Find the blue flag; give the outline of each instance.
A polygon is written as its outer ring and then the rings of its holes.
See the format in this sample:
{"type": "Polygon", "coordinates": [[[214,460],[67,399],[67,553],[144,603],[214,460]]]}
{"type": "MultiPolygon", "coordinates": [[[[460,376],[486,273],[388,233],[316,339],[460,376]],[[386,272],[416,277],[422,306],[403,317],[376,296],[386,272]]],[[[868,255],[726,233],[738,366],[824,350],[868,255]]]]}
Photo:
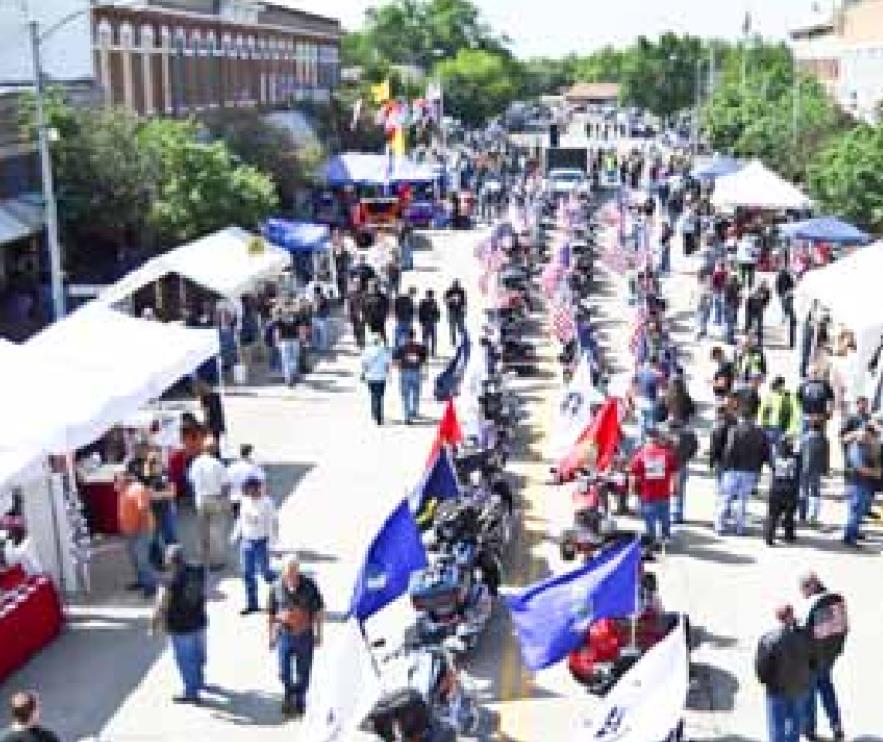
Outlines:
{"type": "Polygon", "coordinates": [[[413,492],[409,499],[412,512],[419,515],[430,501],[438,501],[458,498],[460,494],[460,487],[456,472],[449,452],[446,446],[441,446],[431,466],[413,492]]]}
{"type": "Polygon", "coordinates": [[[471,349],[471,345],[468,336],[464,335],[455,354],[444,370],[436,378],[434,388],[434,396],[437,401],[444,401],[456,396],[468,362],[471,349]]]}
{"type": "Polygon", "coordinates": [[[524,662],[533,671],[556,663],[581,644],[590,625],[597,619],[623,617],[633,614],[637,607],[638,570],[641,552],[637,541],[631,541],[606,551],[577,570],[547,579],[530,587],[522,593],[506,599],[520,643],[524,662]]]}
{"type": "Polygon", "coordinates": [[[365,560],[356,581],[350,606],[349,614],[359,620],[364,620],[395,600],[407,591],[411,573],[427,566],[426,553],[416,524],[407,500],[403,500],[389,516],[369,547],[365,560]]]}

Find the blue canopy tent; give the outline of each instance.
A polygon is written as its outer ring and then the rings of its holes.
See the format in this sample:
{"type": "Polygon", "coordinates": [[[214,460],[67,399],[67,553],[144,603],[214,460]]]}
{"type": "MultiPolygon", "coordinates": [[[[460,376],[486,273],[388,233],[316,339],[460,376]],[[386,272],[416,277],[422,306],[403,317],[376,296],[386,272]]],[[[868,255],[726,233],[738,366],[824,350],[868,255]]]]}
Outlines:
{"type": "Polygon", "coordinates": [[[321,286],[326,295],[336,298],[338,291],[334,262],[330,257],[331,242],[329,225],[324,224],[272,218],[263,225],[262,233],[267,241],[288,251],[292,256],[292,266],[298,285],[308,287],[312,283],[321,286]]]}
{"type": "Polygon", "coordinates": [[[742,169],[743,163],[737,159],[732,157],[719,155],[699,163],[693,168],[691,173],[694,178],[703,179],[713,179],[735,173],[742,169]]]}
{"type": "Polygon", "coordinates": [[[779,230],[783,235],[792,239],[814,242],[824,242],[841,245],[868,245],[872,240],[871,236],[852,225],[833,217],[820,217],[782,225],[779,230]]]}

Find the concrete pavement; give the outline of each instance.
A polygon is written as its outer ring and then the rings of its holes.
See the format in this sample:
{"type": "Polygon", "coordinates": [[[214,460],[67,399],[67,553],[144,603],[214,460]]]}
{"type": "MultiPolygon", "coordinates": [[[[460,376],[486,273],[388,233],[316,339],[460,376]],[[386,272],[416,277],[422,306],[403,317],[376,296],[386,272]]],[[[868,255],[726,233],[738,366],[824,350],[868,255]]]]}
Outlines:
{"type": "MultiPolygon", "coordinates": [[[[766,549],[756,534],[765,503],[752,502],[752,536],[720,539],[711,531],[712,489],[700,458],[690,484],[687,509],[688,525],[678,531],[675,547],[658,563],[662,600],[668,608],[687,611],[704,639],[694,654],[694,684],[687,717],[691,740],[759,740],[764,738],[763,695],[752,674],[755,641],[772,623],[772,608],[783,600],[797,600],[796,577],[810,566],[848,598],[853,630],[836,674],[849,740],[882,740],[883,724],[873,681],[882,659],[883,604],[877,591],[881,574],[879,543],[861,554],[847,553],[836,543],[844,509],[834,482],[823,505],[823,528],[801,533],[797,546],[766,549]]],[[[419,478],[440,409],[424,395],[423,411],[430,419],[410,428],[402,425],[396,378],[387,392],[388,425],[379,430],[369,421],[367,393],[357,379],[357,355],[347,333],[337,352],[293,391],[274,385],[236,390],[227,403],[231,443],[251,442],[271,474],[271,490],[280,502],[282,549],[299,549],[306,569],[317,577],[329,607],[328,641],[332,640],[346,609],[354,577],[368,541],[391,508],[419,478]]],[[[192,740],[298,739],[298,724],[279,719],[279,686],[262,616],[239,617],[243,587],[232,570],[216,583],[212,594],[208,678],[215,688],[204,708],[174,706],[168,699],[180,689],[174,666],[162,640],[146,637],[146,605],[118,596],[73,606],[65,635],[0,688],[2,697],[18,687],[34,687],[44,698],[46,721],[69,740],[90,736],[126,742],[185,738],[192,740]]],[[[469,682],[488,709],[487,722],[500,728],[483,736],[510,742],[573,739],[573,723],[594,704],[560,666],[532,675],[524,671],[504,610],[500,608],[468,669],[469,682]]],[[[560,380],[549,346],[542,346],[543,368],[538,378],[518,382],[531,418],[519,435],[524,446],[512,464],[522,499],[523,527],[511,549],[505,585],[509,590],[563,569],[555,537],[570,520],[569,491],[547,486],[546,436],[560,380]]],[[[472,255],[476,233],[433,234],[431,249],[417,251],[415,272],[406,275],[403,285],[443,289],[457,275],[475,297],[477,276],[472,255]]],[[[705,425],[710,417],[708,342],[696,344],[691,337],[691,264],[678,256],[666,289],[680,338],[690,353],[691,392],[702,405],[705,425]]],[[[598,297],[604,343],[622,375],[627,369],[627,313],[616,277],[606,277],[598,297]]],[[[397,612],[408,614],[407,606],[397,605],[369,626],[371,636],[396,632],[397,612]]],[[[773,350],[770,361],[775,371],[789,363],[783,351],[773,350]]]]}

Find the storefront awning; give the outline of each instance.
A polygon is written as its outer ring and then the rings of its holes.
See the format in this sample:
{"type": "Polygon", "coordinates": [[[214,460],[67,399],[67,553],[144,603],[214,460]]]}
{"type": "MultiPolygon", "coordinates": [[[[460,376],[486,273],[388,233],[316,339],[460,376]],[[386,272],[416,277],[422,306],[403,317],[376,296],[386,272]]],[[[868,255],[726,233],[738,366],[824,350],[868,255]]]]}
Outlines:
{"type": "Polygon", "coordinates": [[[43,209],[38,197],[30,195],[26,195],[21,197],[13,199],[0,200],[0,246],[20,240],[30,236],[41,230],[43,226],[43,209]]]}

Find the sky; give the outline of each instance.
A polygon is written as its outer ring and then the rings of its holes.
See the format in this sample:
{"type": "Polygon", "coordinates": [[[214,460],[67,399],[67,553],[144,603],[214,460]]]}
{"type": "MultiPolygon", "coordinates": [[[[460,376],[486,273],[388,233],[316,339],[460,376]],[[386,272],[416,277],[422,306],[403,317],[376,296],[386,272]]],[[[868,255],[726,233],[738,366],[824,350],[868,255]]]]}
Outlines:
{"type": "MultiPolygon", "coordinates": [[[[653,38],[663,31],[688,32],[701,36],[738,37],[747,11],[751,12],[755,31],[768,38],[784,38],[789,27],[811,16],[812,0],[476,0],[486,19],[497,32],[505,33],[512,39],[514,52],[520,57],[539,56],[563,56],[570,52],[587,52],[607,44],[624,45],[640,34],[653,38]]],[[[289,5],[340,18],[346,29],[359,28],[365,9],[377,3],[366,0],[289,0],[289,5]]],[[[816,4],[824,8],[831,6],[832,0],[817,0],[816,4]]]]}

